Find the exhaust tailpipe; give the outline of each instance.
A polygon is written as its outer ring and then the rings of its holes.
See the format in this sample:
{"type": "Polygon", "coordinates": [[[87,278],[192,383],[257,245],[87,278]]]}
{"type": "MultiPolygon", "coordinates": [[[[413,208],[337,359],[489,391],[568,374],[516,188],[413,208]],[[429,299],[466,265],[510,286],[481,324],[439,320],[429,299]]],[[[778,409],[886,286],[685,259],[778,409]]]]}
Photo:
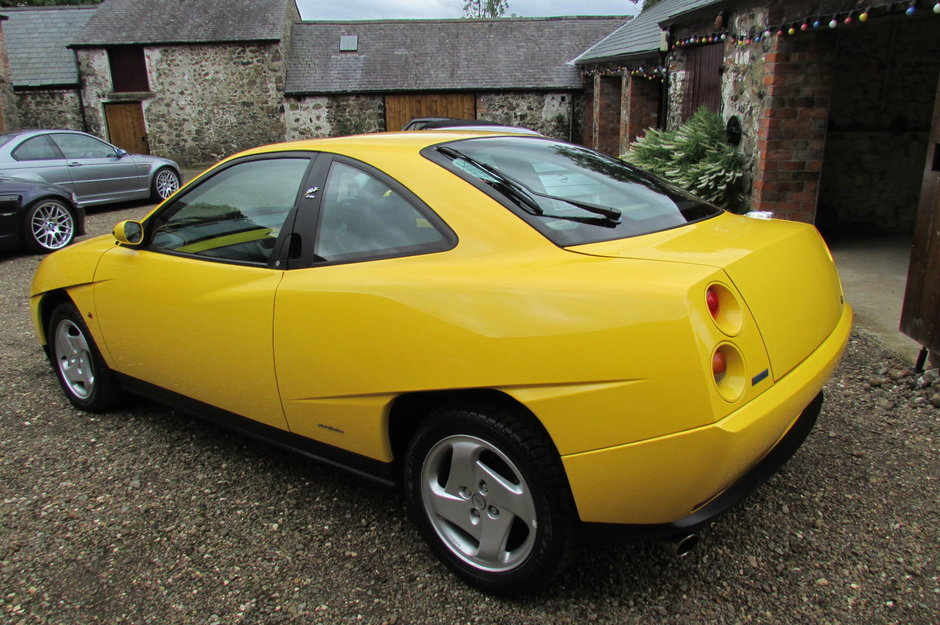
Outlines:
{"type": "Polygon", "coordinates": [[[672,556],[680,558],[687,556],[699,543],[699,538],[697,534],[693,533],[683,533],[662,538],[657,540],[657,544],[672,556]]]}

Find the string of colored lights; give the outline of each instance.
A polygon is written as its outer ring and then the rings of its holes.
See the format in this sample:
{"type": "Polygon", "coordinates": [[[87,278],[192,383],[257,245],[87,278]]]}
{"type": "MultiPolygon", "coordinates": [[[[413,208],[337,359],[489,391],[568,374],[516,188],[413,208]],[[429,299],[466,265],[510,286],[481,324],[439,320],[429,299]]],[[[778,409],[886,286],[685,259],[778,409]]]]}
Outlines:
{"type": "MultiPolygon", "coordinates": [[[[729,31],[723,31],[685,36],[671,43],[672,49],[725,42],[729,40],[735,45],[745,46],[760,42],[775,36],[793,36],[799,33],[827,28],[832,29],[890,16],[905,15],[910,17],[928,10],[940,16],[940,0],[903,0],[847,11],[811,15],[803,18],[764,28],[755,28],[746,33],[733,33],[729,31]]],[[[653,80],[663,80],[668,72],[667,66],[622,66],[595,67],[583,74],[588,75],[611,76],[627,73],[631,76],[653,80]]]]}
{"type": "Polygon", "coordinates": [[[866,8],[839,12],[810,15],[803,18],[764,28],[755,28],[743,33],[734,33],[730,31],[721,31],[704,34],[698,34],[682,37],[672,42],[672,48],[682,48],[731,41],[736,45],[743,46],[759,43],[774,36],[792,36],[799,33],[827,28],[834,29],[857,22],[862,23],[875,19],[903,14],[909,17],[931,10],[936,14],[940,14],[940,0],[903,0],[876,5],[866,8]],[[927,8],[932,4],[932,9],[927,8]]]}

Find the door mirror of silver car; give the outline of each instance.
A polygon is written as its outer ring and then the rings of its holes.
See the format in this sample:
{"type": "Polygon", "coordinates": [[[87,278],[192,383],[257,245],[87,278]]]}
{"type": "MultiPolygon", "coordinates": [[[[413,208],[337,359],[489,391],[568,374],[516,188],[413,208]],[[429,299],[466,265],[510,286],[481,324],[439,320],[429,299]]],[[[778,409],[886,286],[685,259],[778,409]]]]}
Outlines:
{"type": "Polygon", "coordinates": [[[130,153],[124,149],[118,148],[116,150],[116,157],[119,159],[124,157],[128,155],[130,153]]]}
{"type": "Polygon", "coordinates": [[[135,246],[141,243],[143,239],[143,228],[140,222],[128,220],[117,223],[113,231],[113,235],[120,244],[124,245],[135,246]]]}

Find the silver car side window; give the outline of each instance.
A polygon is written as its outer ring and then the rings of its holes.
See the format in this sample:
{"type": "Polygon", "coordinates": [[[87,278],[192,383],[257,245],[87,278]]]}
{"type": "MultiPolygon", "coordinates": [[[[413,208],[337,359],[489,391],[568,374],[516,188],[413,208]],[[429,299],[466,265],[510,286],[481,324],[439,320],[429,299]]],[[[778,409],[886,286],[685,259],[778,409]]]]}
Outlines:
{"type": "Polygon", "coordinates": [[[63,159],[63,155],[47,135],[41,135],[28,139],[18,146],[12,153],[13,158],[19,161],[63,159]]]}
{"type": "Polygon", "coordinates": [[[76,134],[62,133],[53,135],[53,139],[65,155],[65,157],[70,159],[93,158],[103,158],[114,157],[116,153],[114,148],[108,144],[92,137],[76,134]]]}

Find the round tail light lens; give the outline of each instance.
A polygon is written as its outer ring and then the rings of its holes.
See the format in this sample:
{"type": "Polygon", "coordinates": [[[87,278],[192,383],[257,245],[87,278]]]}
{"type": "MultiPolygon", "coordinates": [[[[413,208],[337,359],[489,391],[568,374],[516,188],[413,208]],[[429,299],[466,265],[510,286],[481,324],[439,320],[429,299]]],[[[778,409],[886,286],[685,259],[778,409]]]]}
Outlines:
{"type": "Polygon", "coordinates": [[[717,378],[725,374],[727,370],[727,358],[723,350],[719,349],[713,355],[712,363],[713,375],[717,378]]]}
{"type": "Polygon", "coordinates": [[[711,316],[715,319],[717,319],[720,312],[720,297],[714,286],[707,288],[706,295],[706,303],[711,316]]]}
{"type": "Polygon", "coordinates": [[[721,331],[728,336],[736,336],[742,329],[744,316],[742,306],[737,297],[728,287],[718,282],[714,282],[705,289],[705,303],[712,320],[721,331]]]}
{"type": "Polygon", "coordinates": [[[713,351],[712,361],[713,377],[719,393],[726,401],[733,402],[737,401],[743,396],[747,383],[745,362],[740,351],[732,343],[722,343],[713,351]]]}

